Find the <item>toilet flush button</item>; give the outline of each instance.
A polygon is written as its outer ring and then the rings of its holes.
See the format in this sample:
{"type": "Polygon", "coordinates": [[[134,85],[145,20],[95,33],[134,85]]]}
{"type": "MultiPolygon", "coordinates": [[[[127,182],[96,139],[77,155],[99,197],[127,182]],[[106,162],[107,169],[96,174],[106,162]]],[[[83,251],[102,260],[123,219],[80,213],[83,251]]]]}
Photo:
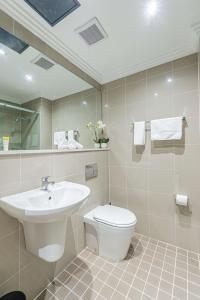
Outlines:
{"type": "Polygon", "coordinates": [[[98,176],[98,167],[97,163],[92,163],[94,164],[89,164],[85,166],[85,179],[88,180],[94,178],[98,176]]]}

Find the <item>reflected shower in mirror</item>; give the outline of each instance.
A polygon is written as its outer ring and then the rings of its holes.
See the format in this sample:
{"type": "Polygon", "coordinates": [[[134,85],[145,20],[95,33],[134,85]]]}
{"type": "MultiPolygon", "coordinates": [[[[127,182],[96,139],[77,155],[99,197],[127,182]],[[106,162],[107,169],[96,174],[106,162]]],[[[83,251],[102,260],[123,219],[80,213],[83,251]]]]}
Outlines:
{"type": "Polygon", "coordinates": [[[9,150],[32,150],[56,148],[57,139],[64,135],[66,140],[71,134],[75,140],[85,148],[92,148],[94,143],[92,140],[91,134],[86,127],[87,122],[95,122],[101,119],[101,92],[50,59],[29,45],[4,30],[0,28],[0,67],[1,71],[0,78],[0,150],[4,150],[4,140],[8,138],[9,142],[9,150]]]}

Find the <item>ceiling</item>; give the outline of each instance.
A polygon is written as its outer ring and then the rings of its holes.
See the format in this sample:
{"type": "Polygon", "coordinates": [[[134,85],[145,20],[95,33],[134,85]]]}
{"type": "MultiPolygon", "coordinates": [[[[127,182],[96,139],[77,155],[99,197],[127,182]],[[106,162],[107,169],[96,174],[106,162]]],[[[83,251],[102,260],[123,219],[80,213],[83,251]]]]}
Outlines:
{"type": "MultiPolygon", "coordinates": [[[[0,66],[1,70],[0,75],[0,99],[20,103],[20,104],[36,98],[41,97],[51,100],[53,100],[91,88],[89,84],[84,81],[65,69],[61,66],[56,64],[48,70],[45,70],[33,63],[33,61],[41,56],[40,52],[29,46],[24,52],[20,54],[14,51],[0,43],[0,49],[4,51],[5,55],[0,55],[0,66]]],[[[43,54],[42,57],[46,58],[43,54]]]]}
{"type": "Polygon", "coordinates": [[[41,38],[75,64],[95,79],[100,83],[108,82],[166,62],[199,51],[200,15],[200,0],[125,0],[121,1],[117,0],[80,0],[81,6],[56,25],[52,27],[44,20],[22,0],[0,0],[0,8],[41,38]],[[88,46],[74,30],[95,17],[97,17],[104,29],[108,35],[106,39],[92,46],[88,46]],[[156,2],[156,13],[148,10],[150,1],[156,2]]]}

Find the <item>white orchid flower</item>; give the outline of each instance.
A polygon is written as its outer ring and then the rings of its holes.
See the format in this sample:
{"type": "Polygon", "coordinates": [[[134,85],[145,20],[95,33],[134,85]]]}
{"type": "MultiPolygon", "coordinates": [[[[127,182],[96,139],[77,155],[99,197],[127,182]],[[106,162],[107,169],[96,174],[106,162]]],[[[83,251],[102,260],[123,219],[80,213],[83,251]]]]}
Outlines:
{"type": "Polygon", "coordinates": [[[106,127],[106,123],[105,125],[102,120],[99,120],[97,123],[97,128],[102,129],[106,127]]]}

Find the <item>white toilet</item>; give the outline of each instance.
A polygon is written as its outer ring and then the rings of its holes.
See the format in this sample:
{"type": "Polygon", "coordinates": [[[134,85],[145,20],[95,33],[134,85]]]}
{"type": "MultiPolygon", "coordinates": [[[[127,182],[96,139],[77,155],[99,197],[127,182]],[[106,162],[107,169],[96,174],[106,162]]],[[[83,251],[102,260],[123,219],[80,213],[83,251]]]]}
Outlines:
{"type": "Polygon", "coordinates": [[[86,243],[89,249],[95,252],[101,256],[116,262],[121,260],[125,258],[129,249],[129,248],[134,231],[137,220],[135,214],[127,209],[122,208],[110,205],[105,205],[103,206],[99,206],[92,210],[84,216],[85,227],[86,231],[86,243]]]}

